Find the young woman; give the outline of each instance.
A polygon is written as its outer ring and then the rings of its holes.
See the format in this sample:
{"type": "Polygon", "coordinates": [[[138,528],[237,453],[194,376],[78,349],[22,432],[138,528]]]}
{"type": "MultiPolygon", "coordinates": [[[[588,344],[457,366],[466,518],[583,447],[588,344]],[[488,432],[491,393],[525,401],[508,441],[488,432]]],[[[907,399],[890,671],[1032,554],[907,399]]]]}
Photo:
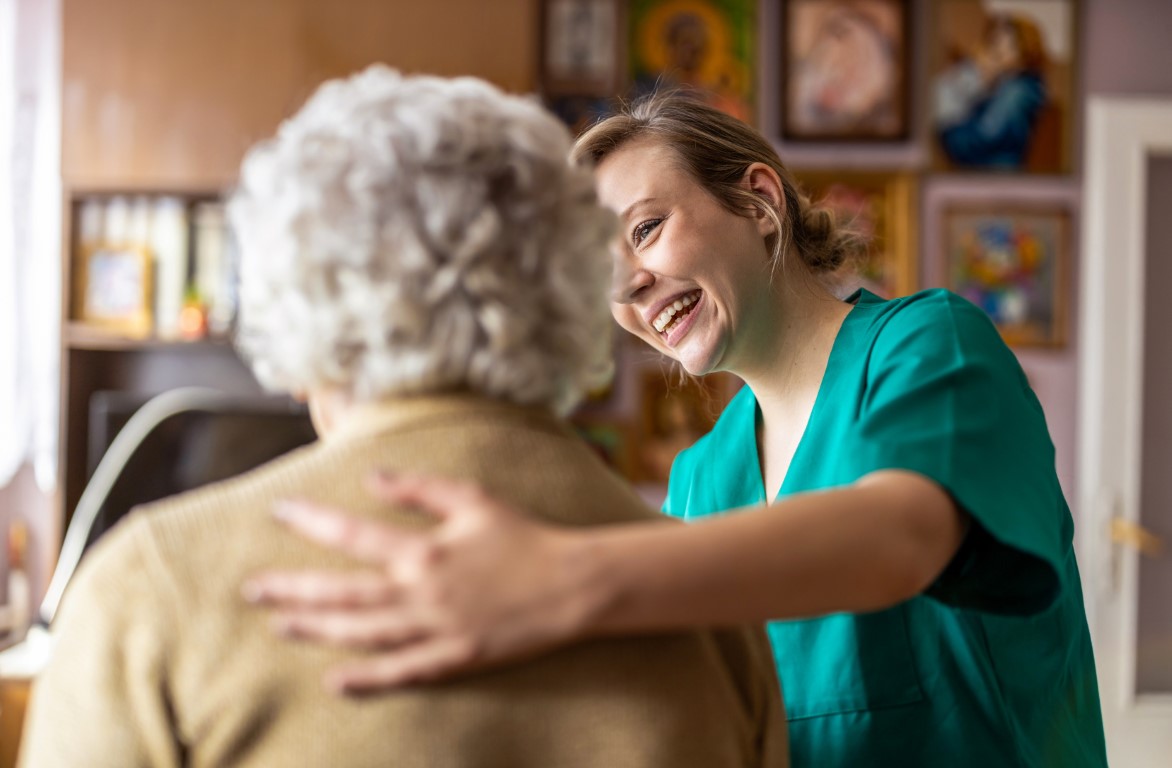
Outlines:
{"type": "Polygon", "coordinates": [[[1072,521],[1054,471],[1053,450],[1040,407],[1012,353],[980,310],[944,290],[888,301],[863,291],[839,302],[821,285],[855,244],[802,196],[768,142],[743,123],[681,96],[657,96],[595,126],[577,142],[576,157],[595,166],[600,198],[619,215],[621,236],[614,246],[613,314],[622,326],[698,375],[731,370],[747,383],[712,431],[675,461],[664,511],[698,523],[682,527],[625,526],[587,531],[545,526],[465,485],[437,479],[384,478],[376,485],[385,500],[431,509],[443,523],[426,535],[404,533],[301,503],[282,507],[281,516],[305,536],[382,564],[361,578],[324,573],[270,573],[247,585],[247,595],[279,607],[278,626],[290,635],[375,651],[330,678],[341,689],[378,689],[438,678],[534,654],[582,637],[767,619],[788,713],[795,766],[1100,766],[1106,763],[1094,667],[1072,544],[1072,521]]]}

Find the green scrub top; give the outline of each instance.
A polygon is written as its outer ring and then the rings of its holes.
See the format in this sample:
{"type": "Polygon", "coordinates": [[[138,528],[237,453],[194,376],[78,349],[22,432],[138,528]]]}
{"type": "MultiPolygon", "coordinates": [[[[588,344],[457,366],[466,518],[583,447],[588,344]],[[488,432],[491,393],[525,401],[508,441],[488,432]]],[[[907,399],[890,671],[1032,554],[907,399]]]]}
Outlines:
{"type": "MultiPolygon", "coordinates": [[[[951,292],[932,290],[889,301],[860,290],[835,340],[816,402],[777,498],[850,484],[879,469],[911,470],[938,482],[973,519],[963,546],[941,576],[924,594],[884,611],[769,623],[768,630],[788,712],[794,766],[883,766],[947,768],[1021,766],[1076,768],[1107,765],[1093,658],[1072,543],[1073,523],[1055,473],[1054,452],[1041,408],[1015,358],[983,311],[951,292]]],[[[755,439],[759,412],[753,392],[744,386],[710,433],[675,459],[664,511],[688,520],[766,501],[755,439]]]]}

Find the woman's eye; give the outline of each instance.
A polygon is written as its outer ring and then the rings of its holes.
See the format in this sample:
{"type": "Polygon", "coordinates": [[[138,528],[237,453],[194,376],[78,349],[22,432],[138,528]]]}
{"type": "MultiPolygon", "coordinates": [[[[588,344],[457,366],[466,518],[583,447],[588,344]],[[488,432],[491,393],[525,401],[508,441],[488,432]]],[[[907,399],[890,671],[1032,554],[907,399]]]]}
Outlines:
{"type": "Polygon", "coordinates": [[[652,219],[640,223],[633,228],[632,235],[632,242],[637,246],[652,233],[657,226],[664,220],[662,219],[652,219]]]}

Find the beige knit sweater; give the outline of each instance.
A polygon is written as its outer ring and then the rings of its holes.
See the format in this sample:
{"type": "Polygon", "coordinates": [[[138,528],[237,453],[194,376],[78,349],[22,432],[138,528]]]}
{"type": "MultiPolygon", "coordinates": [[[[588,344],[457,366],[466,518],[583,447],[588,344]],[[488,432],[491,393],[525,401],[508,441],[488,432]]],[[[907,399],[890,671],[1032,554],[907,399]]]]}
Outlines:
{"type": "Polygon", "coordinates": [[[527,663],[441,684],[359,699],[332,696],[322,686],[323,672],[345,656],[343,652],[275,639],[262,613],[240,599],[241,583],[265,567],[359,567],[295,538],[272,521],[270,509],[278,498],[306,498],[404,524],[420,525],[417,514],[382,508],[363,490],[362,480],[375,467],[474,479],[524,510],[564,525],[590,525],[658,518],[562,424],[543,412],[462,395],[406,399],[364,413],[357,426],[287,455],[245,476],[140,509],[93,548],[69,590],[53,632],[59,636],[51,664],[34,688],[21,756],[24,768],[87,768],[149,766],[337,766],[666,767],[785,766],[788,760],[784,718],[766,641],[760,630],[685,633],[583,642],[527,663]]]}

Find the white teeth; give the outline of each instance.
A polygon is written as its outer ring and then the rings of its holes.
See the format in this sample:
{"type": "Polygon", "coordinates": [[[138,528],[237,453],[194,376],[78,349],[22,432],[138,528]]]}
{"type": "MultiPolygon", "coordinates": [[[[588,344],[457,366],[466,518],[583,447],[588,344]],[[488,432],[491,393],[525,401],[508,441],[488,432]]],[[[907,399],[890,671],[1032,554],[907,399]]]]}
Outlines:
{"type": "Polygon", "coordinates": [[[676,300],[661,311],[652,322],[652,326],[657,332],[662,333],[667,326],[671,324],[673,319],[678,313],[682,318],[683,310],[698,301],[699,293],[698,292],[676,300]]]}

